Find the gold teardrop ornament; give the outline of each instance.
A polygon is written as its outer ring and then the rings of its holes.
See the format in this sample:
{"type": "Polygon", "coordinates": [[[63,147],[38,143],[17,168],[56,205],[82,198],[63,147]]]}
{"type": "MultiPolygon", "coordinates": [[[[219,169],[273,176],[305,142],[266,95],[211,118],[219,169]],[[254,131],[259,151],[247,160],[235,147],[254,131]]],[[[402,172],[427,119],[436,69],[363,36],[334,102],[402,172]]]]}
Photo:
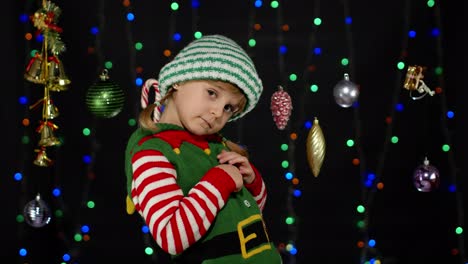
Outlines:
{"type": "Polygon", "coordinates": [[[323,163],[325,155],[326,149],[326,145],[323,133],[317,118],[315,118],[312,127],[309,131],[306,142],[306,146],[307,158],[310,168],[314,176],[316,177],[319,175],[321,167],[323,163]]]}

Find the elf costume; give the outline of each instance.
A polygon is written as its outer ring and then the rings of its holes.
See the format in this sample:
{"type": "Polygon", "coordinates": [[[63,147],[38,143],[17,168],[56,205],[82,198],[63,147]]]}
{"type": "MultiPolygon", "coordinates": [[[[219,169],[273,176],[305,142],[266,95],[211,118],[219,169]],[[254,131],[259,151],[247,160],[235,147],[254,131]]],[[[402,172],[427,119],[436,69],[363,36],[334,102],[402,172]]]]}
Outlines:
{"type": "MultiPolygon", "coordinates": [[[[157,106],[153,118],[158,130],[154,131],[138,128],[131,136],[128,142],[125,155],[125,168],[127,180],[127,212],[137,211],[144,219],[158,245],[172,256],[174,263],[233,264],[278,264],[282,262],[281,257],[268,236],[262,216],[262,212],[267,196],[264,182],[260,174],[254,166],[255,178],[252,183],[244,185],[240,191],[235,192],[236,187],[232,178],[222,169],[215,167],[219,164],[217,156],[223,150],[229,151],[222,136],[218,134],[201,136],[195,135],[176,125],[158,122],[161,109],[159,102],[173,85],[190,80],[217,80],[232,83],[243,92],[247,100],[244,110],[231,117],[230,121],[240,118],[255,107],[263,90],[262,83],[250,58],[240,46],[230,39],[220,35],[211,35],[195,40],[187,46],[170,62],[161,69],[158,82],[154,81],[156,102],[157,106]]],[[[147,97],[142,95],[142,108],[146,107],[147,97]]]]}
{"type": "Polygon", "coordinates": [[[219,164],[216,156],[223,150],[228,150],[220,135],[199,136],[194,135],[175,125],[158,123],[159,132],[155,133],[139,129],[130,137],[126,153],[126,162],[127,188],[135,206],[135,210],[143,216],[154,238],[163,250],[173,255],[176,263],[222,263],[226,264],[257,263],[282,263],[274,244],[270,242],[260,213],[267,197],[264,182],[255,167],[256,178],[251,184],[247,184],[238,192],[233,192],[236,186],[229,175],[221,169],[213,167],[219,164]]]}

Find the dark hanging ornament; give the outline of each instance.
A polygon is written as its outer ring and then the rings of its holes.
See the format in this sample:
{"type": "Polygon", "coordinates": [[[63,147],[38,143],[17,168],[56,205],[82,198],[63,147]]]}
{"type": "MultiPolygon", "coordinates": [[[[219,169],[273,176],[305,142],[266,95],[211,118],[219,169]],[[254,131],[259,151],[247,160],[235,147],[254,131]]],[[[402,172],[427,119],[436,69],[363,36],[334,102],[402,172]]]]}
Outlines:
{"type": "Polygon", "coordinates": [[[100,80],[92,85],[88,90],[86,96],[86,104],[90,112],[97,117],[102,118],[110,118],[114,117],[121,112],[125,101],[124,93],[123,92],[119,85],[109,80],[108,72],[105,68],[100,76],[100,80]]]}
{"type": "Polygon", "coordinates": [[[426,157],[423,163],[416,168],[413,174],[413,182],[416,189],[421,192],[430,192],[435,190],[439,187],[440,183],[440,177],[439,170],[435,167],[429,163],[429,161],[426,157]]]}

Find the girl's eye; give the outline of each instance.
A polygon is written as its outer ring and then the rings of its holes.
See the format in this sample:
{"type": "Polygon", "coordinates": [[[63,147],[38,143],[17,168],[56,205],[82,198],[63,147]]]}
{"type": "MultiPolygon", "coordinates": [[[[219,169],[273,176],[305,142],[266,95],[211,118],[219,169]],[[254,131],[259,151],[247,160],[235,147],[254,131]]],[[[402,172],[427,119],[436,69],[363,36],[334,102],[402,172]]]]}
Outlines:
{"type": "Polygon", "coordinates": [[[237,112],[238,109],[236,109],[238,108],[231,105],[225,105],[224,107],[224,111],[229,113],[233,113],[237,112]]]}
{"type": "Polygon", "coordinates": [[[224,111],[229,113],[233,113],[234,111],[234,107],[231,105],[229,104],[224,106],[224,111]]]}
{"type": "Polygon", "coordinates": [[[216,92],[212,90],[207,90],[209,96],[215,96],[216,94],[216,92]]]}

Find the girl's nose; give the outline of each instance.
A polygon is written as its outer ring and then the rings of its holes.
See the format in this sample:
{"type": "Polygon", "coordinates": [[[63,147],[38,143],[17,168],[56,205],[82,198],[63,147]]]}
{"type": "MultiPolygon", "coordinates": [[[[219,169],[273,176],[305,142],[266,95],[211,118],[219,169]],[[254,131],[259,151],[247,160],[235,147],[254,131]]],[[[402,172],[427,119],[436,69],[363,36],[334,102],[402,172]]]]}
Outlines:
{"type": "Polygon", "coordinates": [[[217,118],[222,116],[222,115],[224,111],[224,105],[217,103],[213,105],[211,109],[211,114],[217,118]]]}
{"type": "Polygon", "coordinates": [[[223,110],[218,108],[213,108],[211,112],[213,116],[218,117],[216,118],[221,117],[223,110]]]}

